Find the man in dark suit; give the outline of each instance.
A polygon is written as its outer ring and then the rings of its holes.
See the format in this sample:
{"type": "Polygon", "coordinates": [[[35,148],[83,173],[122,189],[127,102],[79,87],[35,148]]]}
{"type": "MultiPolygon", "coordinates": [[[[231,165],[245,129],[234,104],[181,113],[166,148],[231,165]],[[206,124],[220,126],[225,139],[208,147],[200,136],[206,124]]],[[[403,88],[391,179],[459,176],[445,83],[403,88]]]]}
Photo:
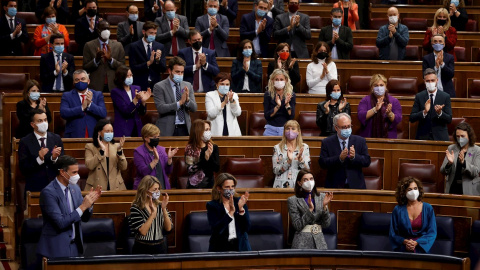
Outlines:
{"type": "Polygon", "coordinates": [[[42,92],[62,92],[71,89],[73,80],[73,72],[75,71],[74,56],[64,52],[64,35],[60,33],[58,34],[52,34],[50,38],[50,44],[52,44],[54,49],[50,53],[41,55],[40,64],[40,76],[42,83],[42,92]]]}
{"type": "Polygon", "coordinates": [[[178,56],[182,58],[186,63],[184,80],[193,84],[193,90],[196,92],[206,92],[216,90],[216,86],[214,80],[215,76],[220,72],[216,61],[215,52],[206,48],[202,48],[202,36],[195,30],[191,30],[189,33],[189,42],[192,47],[190,48],[185,48],[179,51],[178,56]]]}
{"type": "Polygon", "coordinates": [[[306,44],[306,40],[311,40],[311,35],[310,20],[309,16],[298,11],[300,5],[299,0],[289,0],[288,3],[289,12],[278,15],[275,19],[273,37],[279,41],[279,43],[284,42],[289,44],[292,57],[305,58],[310,58],[306,44]]]}
{"type": "Polygon", "coordinates": [[[110,29],[109,31],[110,24],[105,20],[98,23],[96,32],[97,30],[98,38],[86,43],[83,52],[83,67],[90,75],[91,82],[89,87],[99,91],[107,92],[116,87],[114,82],[116,69],[120,66],[125,64],[125,54],[122,44],[116,41],[109,39],[110,35],[110,29]]]}
{"type": "Polygon", "coordinates": [[[250,13],[243,15],[241,19],[240,32],[240,40],[248,39],[252,41],[253,43],[256,54],[266,58],[272,55],[268,52],[268,44],[271,38],[272,33],[273,29],[273,19],[267,16],[266,15],[268,8],[268,0],[259,0],[255,5],[255,10],[250,13]]]}
{"type": "Polygon", "coordinates": [[[219,13],[227,17],[229,21],[229,27],[235,27],[235,21],[237,17],[238,9],[238,1],[236,0],[221,0],[220,4],[219,13]]]}
{"type": "Polygon", "coordinates": [[[137,6],[131,4],[127,6],[127,14],[128,18],[127,21],[121,22],[117,25],[117,41],[121,42],[124,48],[125,54],[129,56],[129,50],[130,44],[139,40],[143,37],[142,31],[144,22],[138,21],[139,14],[137,6]]]}
{"type": "Polygon", "coordinates": [[[82,55],[84,46],[87,42],[95,39],[99,36],[96,30],[100,19],[97,13],[97,5],[95,0],[85,0],[85,10],[86,10],[85,14],[78,19],[75,24],[75,31],[74,29],[75,37],[75,41],[78,45],[77,55],[82,55]]]}
{"type": "Polygon", "coordinates": [[[49,182],[55,178],[56,174],[55,162],[57,161],[58,157],[64,154],[63,145],[62,141],[59,135],[49,132],[48,131],[48,120],[44,111],[40,109],[33,109],[31,113],[31,126],[33,127],[34,131],[24,137],[20,140],[18,153],[19,157],[19,167],[26,181],[25,191],[38,192],[42,190],[49,182]]]}
{"type": "Polygon", "coordinates": [[[66,124],[64,138],[88,138],[92,136],[94,128],[98,120],[106,117],[106,109],[102,92],[87,88],[90,81],[87,72],[84,70],[76,70],[73,74],[74,89],[62,95],[60,107],[60,114],[62,118],[66,120],[66,124]]]}
{"type": "Polygon", "coordinates": [[[161,43],[165,46],[165,53],[171,56],[177,56],[180,49],[186,48],[186,41],[188,40],[188,36],[189,30],[188,21],[186,17],[176,13],[177,9],[173,1],[167,0],[164,7],[165,12],[165,16],[156,19],[155,22],[159,27],[157,34],[156,40],[161,43]]]}
{"type": "Polygon", "coordinates": [[[434,52],[425,56],[424,55],[422,67],[423,73],[428,68],[434,69],[440,79],[437,84],[438,90],[443,91],[447,93],[452,97],[456,97],[454,86],[452,80],[454,76],[454,56],[453,56],[443,51],[444,45],[444,37],[441,35],[434,35],[431,39],[432,47],[434,48],[434,52]]]}
{"type": "Polygon", "coordinates": [[[424,72],[424,80],[427,89],[417,94],[416,93],[414,104],[410,116],[410,122],[413,123],[419,121],[416,137],[417,140],[428,140],[449,141],[449,137],[447,125],[452,122],[452,110],[451,106],[450,95],[443,91],[439,91],[437,85],[438,81],[437,72],[431,68],[427,68],[424,72]]]}
{"type": "Polygon", "coordinates": [[[84,249],[81,222],[88,222],[93,212],[93,205],[101,195],[101,187],[99,186],[94,191],[93,189],[83,198],[77,182],[80,177],[78,173],[78,163],[75,158],[68,156],[61,156],[57,162],[57,177],[40,192],[40,203],[43,219],[43,225],[42,232],[37,247],[37,254],[41,257],[53,258],[58,257],[76,257],[83,253],[84,249]]]}
{"type": "Polygon", "coordinates": [[[29,39],[25,21],[23,19],[16,17],[17,11],[17,1],[2,1],[3,7],[4,12],[5,12],[4,16],[1,16],[0,23],[0,56],[23,56],[22,43],[24,45],[28,43],[29,39]]]}
{"type": "Polygon", "coordinates": [[[353,47],[353,37],[351,29],[347,26],[341,25],[343,11],[339,8],[333,8],[331,11],[332,25],[329,25],[322,28],[319,37],[319,41],[323,41],[327,43],[331,49],[331,55],[332,59],[350,59],[350,52],[353,47]]]}
{"type": "Polygon", "coordinates": [[[144,16],[146,21],[155,21],[156,18],[162,16],[162,9],[164,5],[164,1],[162,0],[144,0],[144,16]]]}
{"type": "Polygon", "coordinates": [[[148,21],[144,24],[142,32],[144,37],[140,40],[131,44],[129,60],[130,67],[133,74],[133,84],[140,86],[143,91],[147,91],[147,88],[152,88],[161,79],[160,74],[166,70],[166,62],[165,58],[164,47],[162,44],[155,41],[158,26],[155,23],[148,21]]]}
{"type": "Polygon", "coordinates": [[[359,136],[351,135],[352,130],[351,117],[345,113],[340,113],[334,117],[333,122],[337,134],[328,137],[323,140],[320,154],[319,163],[322,168],[327,170],[327,175],[325,185],[326,188],[342,188],[365,189],[366,187],[362,168],[370,165],[371,161],[365,139],[359,136]]]}
{"type": "Polygon", "coordinates": [[[57,13],[56,18],[56,22],[62,24],[66,24],[69,13],[68,5],[66,0],[54,0],[52,3],[52,0],[38,0],[35,13],[37,17],[40,21],[46,7],[50,6],[54,8],[55,9],[57,13]]]}
{"type": "Polygon", "coordinates": [[[230,53],[226,42],[228,38],[229,34],[229,24],[228,19],[225,15],[218,14],[219,6],[219,0],[208,0],[206,3],[207,14],[204,15],[197,18],[195,25],[195,29],[199,32],[203,38],[203,47],[207,48],[216,52],[216,57],[230,57],[230,53]]]}

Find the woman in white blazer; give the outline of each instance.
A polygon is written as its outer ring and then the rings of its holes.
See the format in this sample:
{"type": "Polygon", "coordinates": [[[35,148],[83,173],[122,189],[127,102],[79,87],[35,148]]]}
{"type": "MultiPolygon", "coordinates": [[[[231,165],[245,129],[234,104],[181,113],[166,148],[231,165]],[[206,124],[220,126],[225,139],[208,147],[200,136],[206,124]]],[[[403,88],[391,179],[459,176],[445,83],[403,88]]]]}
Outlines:
{"type": "Polygon", "coordinates": [[[230,74],[221,71],[216,78],[216,82],[217,90],[213,91],[207,92],[205,98],[205,105],[208,116],[207,115],[207,120],[211,121],[211,130],[212,136],[242,136],[237,117],[241,115],[241,108],[239,103],[239,99],[237,94],[230,90],[231,81],[230,74]]]}
{"type": "Polygon", "coordinates": [[[455,144],[450,145],[446,151],[446,155],[440,170],[442,173],[446,175],[446,193],[453,194],[458,194],[480,196],[480,179],[479,175],[480,171],[480,147],[475,144],[476,140],[476,136],[472,127],[468,123],[464,122],[457,125],[453,134],[453,140],[455,144]]]}

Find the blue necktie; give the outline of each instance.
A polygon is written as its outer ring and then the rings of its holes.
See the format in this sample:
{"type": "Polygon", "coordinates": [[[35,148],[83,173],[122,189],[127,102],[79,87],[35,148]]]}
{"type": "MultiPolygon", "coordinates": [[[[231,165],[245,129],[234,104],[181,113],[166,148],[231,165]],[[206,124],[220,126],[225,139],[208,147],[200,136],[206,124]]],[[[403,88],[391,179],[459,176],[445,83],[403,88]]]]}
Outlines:
{"type": "MultiPolygon", "coordinates": [[[[68,204],[69,213],[73,212],[72,211],[72,207],[68,198],[68,193],[69,189],[67,186],[65,190],[65,197],[67,206],[68,204]]],[[[73,233],[72,234],[72,238],[70,239],[74,239],[75,237],[75,228],[73,222],[72,224],[72,229],[73,233]]]]}
{"type": "Polygon", "coordinates": [[[60,71],[57,75],[56,80],[56,89],[53,90],[59,90],[61,89],[62,77],[62,69],[61,54],[58,54],[57,57],[57,62],[60,67],[60,71]]]}

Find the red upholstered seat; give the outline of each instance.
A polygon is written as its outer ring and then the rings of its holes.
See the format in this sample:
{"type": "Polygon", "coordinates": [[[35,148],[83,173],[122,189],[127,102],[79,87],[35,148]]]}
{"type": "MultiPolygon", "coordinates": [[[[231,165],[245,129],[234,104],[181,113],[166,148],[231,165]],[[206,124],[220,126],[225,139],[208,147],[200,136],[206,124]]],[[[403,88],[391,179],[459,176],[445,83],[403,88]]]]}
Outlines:
{"type": "Polygon", "coordinates": [[[456,62],[465,62],[466,60],[466,51],[465,47],[461,47],[455,46],[454,49],[455,54],[457,58],[456,62]]]}
{"type": "Polygon", "coordinates": [[[302,137],[303,136],[320,136],[321,132],[319,128],[316,124],[316,112],[310,112],[302,111],[299,113],[298,120],[299,124],[301,128],[302,137]]]}
{"type": "Polygon", "coordinates": [[[249,134],[247,135],[254,136],[262,136],[265,130],[264,126],[267,124],[266,120],[263,112],[254,112],[250,114],[249,121],[249,126],[248,131],[249,129],[249,134]]]}
{"type": "Polygon", "coordinates": [[[476,32],[478,31],[478,27],[477,22],[476,20],[469,19],[466,25],[465,30],[465,31],[476,32]]]}
{"type": "Polygon", "coordinates": [[[388,18],[371,18],[370,21],[370,29],[373,30],[379,30],[381,26],[388,24],[389,22],[388,18]]]}
{"type": "Polygon", "coordinates": [[[187,164],[186,164],[184,159],[182,158],[178,158],[175,162],[174,164],[173,171],[170,177],[170,182],[172,187],[176,187],[178,189],[186,189],[189,175],[187,169],[187,164]]]}
{"type": "Polygon", "coordinates": [[[53,119],[54,129],[54,133],[58,134],[59,136],[63,138],[64,136],[65,129],[66,125],[66,120],[62,118],[59,112],[53,112],[53,119]]]}
{"type": "Polygon", "coordinates": [[[321,29],[322,27],[322,18],[319,16],[310,16],[310,25],[311,29],[321,29]]]}
{"type": "Polygon", "coordinates": [[[263,169],[263,164],[261,158],[228,158],[226,162],[224,171],[229,173],[235,176],[237,180],[237,188],[264,188],[263,177],[264,170],[263,169]]]}
{"type": "Polygon", "coordinates": [[[146,123],[156,124],[157,119],[159,118],[159,114],[158,111],[147,111],[145,115],[141,116],[141,118],[143,125],[148,124],[146,123]]]}
{"type": "Polygon", "coordinates": [[[371,158],[371,163],[369,167],[365,168],[362,169],[364,174],[365,181],[367,189],[375,190],[379,190],[383,189],[383,161],[377,158],[371,158]]]}
{"type": "Polygon", "coordinates": [[[25,82],[29,79],[28,75],[24,73],[0,73],[0,91],[5,92],[18,92],[23,90],[25,82]]]}
{"type": "Polygon", "coordinates": [[[418,30],[423,31],[427,30],[428,25],[427,23],[427,19],[421,18],[403,18],[402,20],[401,18],[401,23],[407,26],[409,30],[418,30]]]}
{"type": "Polygon", "coordinates": [[[456,127],[459,123],[465,122],[465,118],[461,117],[459,118],[452,118],[452,122],[447,126],[448,130],[449,138],[451,142],[453,139],[453,133],[456,127]]]}
{"type": "Polygon", "coordinates": [[[388,92],[393,95],[406,96],[414,96],[417,92],[417,78],[415,77],[390,77],[387,84],[388,92]]]}
{"type": "Polygon", "coordinates": [[[478,80],[473,80],[471,85],[468,89],[468,97],[471,98],[480,98],[480,80],[476,79],[478,80]]]}
{"type": "Polygon", "coordinates": [[[40,24],[39,20],[38,19],[35,14],[35,12],[17,12],[16,17],[20,18],[25,20],[26,24],[40,24]]]}
{"type": "Polygon", "coordinates": [[[351,60],[377,60],[379,57],[379,49],[374,45],[354,45],[350,55],[351,60]]]}
{"type": "Polygon", "coordinates": [[[424,192],[440,193],[445,191],[441,190],[437,186],[435,177],[436,175],[436,166],[433,164],[406,163],[405,163],[400,164],[399,180],[403,179],[404,177],[411,176],[416,178],[420,180],[423,184],[424,192]]]}
{"type": "Polygon", "coordinates": [[[421,60],[421,50],[419,46],[411,45],[407,45],[406,48],[405,60],[417,61],[421,60]]]}
{"type": "Polygon", "coordinates": [[[126,21],[127,19],[126,13],[105,13],[103,18],[112,25],[117,25],[121,22],[126,21]]]}
{"type": "Polygon", "coordinates": [[[72,39],[71,38],[67,49],[68,53],[73,54],[71,55],[76,55],[76,54],[78,50],[78,45],[75,40],[72,39]]]}
{"type": "Polygon", "coordinates": [[[350,76],[350,77],[347,83],[346,92],[347,94],[358,95],[366,95],[370,93],[370,82],[371,76],[350,76]]]}

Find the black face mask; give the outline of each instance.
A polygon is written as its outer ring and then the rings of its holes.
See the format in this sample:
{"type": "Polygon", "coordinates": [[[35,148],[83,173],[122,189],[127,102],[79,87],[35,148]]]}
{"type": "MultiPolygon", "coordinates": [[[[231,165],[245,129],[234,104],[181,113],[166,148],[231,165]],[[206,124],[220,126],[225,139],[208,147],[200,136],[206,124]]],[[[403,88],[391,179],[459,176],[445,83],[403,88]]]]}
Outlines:
{"type": "Polygon", "coordinates": [[[87,9],[87,14],[89,17],[93,17],[96,16],[97,12],[97,10],[95,9],[87,9]]]}
{"type": "Polygon", "coordinates": [[[445,25],[447,21],[446,19],[437,19],[436,23],[441,26],[445,25]]]}
{"type": "Polygon", "coordinates": [[[196,50],[198,51],[202,47],[202,43],[201,41],[197,41],[197,42],[192,43],[192,47],[196,50]]]}
{"type": "Polygon", "coordinates": [[[159,140],[161,139],[158,138],[151,138],[149,143],[147,144],[151,147],[154,148],[159,144],[159,140]]]}
{"type": "Polygon", "coordinates": [[[327,58],[328,57],[328,53],[326,52],[321,52],[317,54],[317,58],[321,60],[323,60],[327,58]]]}

